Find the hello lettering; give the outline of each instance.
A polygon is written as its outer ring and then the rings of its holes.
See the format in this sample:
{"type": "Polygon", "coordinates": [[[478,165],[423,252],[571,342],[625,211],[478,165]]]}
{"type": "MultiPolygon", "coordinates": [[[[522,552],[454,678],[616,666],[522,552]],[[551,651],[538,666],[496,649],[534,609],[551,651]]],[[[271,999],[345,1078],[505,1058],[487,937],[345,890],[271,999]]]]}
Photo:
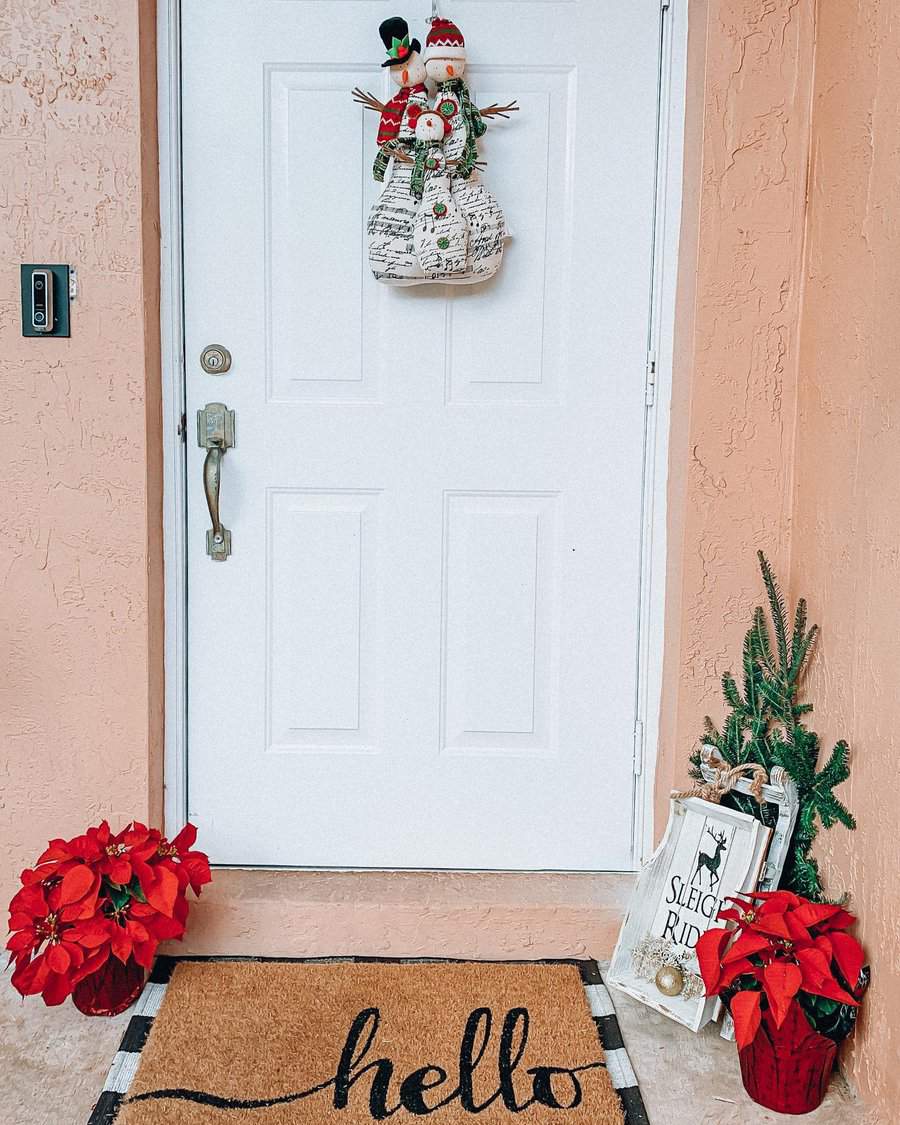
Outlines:
{"type": "Polygon", "coordinates": [[[489,1058],[494,1022],[490,1008],[474,1008],[467,1019],[460,1043],[456,1083],[448,1090],[449,1074],[442,1066],[429,1063],[398,1079],[394,1062],[385,1056],[370,1059],[382,1017],[377,1007],[362,1009],[352,1021],[333,1076],[305,1090],[268,1099],[245,1099],[225,1098],[201,1091],[178,1089],[146,1091],[127,1100],[131,1102],[166,1099],[184,1100],[225,1109],[260,1109],[305,1099],[329,1091],[333,1109],[344,1110],[357,1098],[365,1098],[368,1088],[368,1107],[372,1120],[385,1120],[402,1110],[414,1116],[426,1116],[456,1101],[465,1112],[478,1115],[499,1101],[510,1113],[520,1113],[535,1104],[554,1110],[574,1110],[584,1099],[578,1074],[606,1066],[602,1061],[574,1067],[548,1066],[521,1067],[529,1035],[530,1017],[526,1008],[509,1008],[502,1022],[493,1069],[489,1058]],[[493,1089],[479,1100],[475,1092],[476,1073],[481,1080],[492,1077],[493,1089]]]}

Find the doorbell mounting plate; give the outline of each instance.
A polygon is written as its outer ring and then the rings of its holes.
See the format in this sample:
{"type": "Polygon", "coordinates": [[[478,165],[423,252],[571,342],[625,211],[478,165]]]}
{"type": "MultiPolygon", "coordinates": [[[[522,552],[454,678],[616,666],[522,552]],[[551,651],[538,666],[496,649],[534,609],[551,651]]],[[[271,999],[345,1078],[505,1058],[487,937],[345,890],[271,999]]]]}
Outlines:
{"type": "Polygon", "coordinates": [[[68,265],[24,264],[20,266],[21,280],[22,334],[26,337],[70,337],[69,303],[70,299],[70,270],[68,265]]]}

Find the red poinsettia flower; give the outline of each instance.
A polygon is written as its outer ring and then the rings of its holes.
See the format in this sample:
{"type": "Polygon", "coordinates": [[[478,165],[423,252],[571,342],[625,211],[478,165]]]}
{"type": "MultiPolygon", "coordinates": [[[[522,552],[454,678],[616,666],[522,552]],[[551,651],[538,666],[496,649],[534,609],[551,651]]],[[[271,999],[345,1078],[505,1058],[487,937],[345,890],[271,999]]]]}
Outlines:
{"type": "Polygon", "coordinates": [[[158,852],[162,859],[160,867],[172,866],[170,862],[173,858],[179,860],[174,870],[182,886],[189,885],[195,894],[200,895],[202,886],[212,881],[208,857],[204,853],[191,850],[197,836],[197,828],[188,822],[170,844],[164,838],[159,842],[158,852]]]}
{"type": "Polygon", "coordinates": [[[861,979],[864,958],[860,944],[845,931],[856,919],[839,905],[813,903],[788,891],[758,892],[729,899],[734,905],[721,911],[718,919],[731,923],[734,928],[713,928],[702,935],[695,946],[699,965],[708,995],[720,995],[728,990],[739,1049],[750,1044],[765,1017],[781,1028],[801,993],[828,998],[846,1006],[858,1006],[858,999],[852,994],[861,979]]]}
{"type": "Polygon", "coordinates": [[[12,934],[7,943],[11,962],[16,962],[11,983],[24,995],[41,994],[48,1005],[61,1004],[73,989],[72,976],[84,963],[87,955],[73,934],[77,923],[65,924],[60,904],[66,905],[66,894],[72,892],[71,880],[67,889],[61,891],[59,885],[48,895],[40,885],[28,885],[15,895],[11,905],[10,929],[12,934]]]}
{"type": "Polygon", "coordinates": [[[208,858],[193,848],[197,830],[189,824],[169,843],[158,830],[135,821],[115,835],[106,821],[69,840],[53,839],[33,867],[21,872],[22,886],[10,902],[10,961],[16,963],[11,982],[24,995],[40,993],[48,1004],[60,1004],[80,982],[103,967],[110,958],[150,969],[160,942],[184,936],[188,914],[187,889],[197,892],[211,879],[208,858]]]}

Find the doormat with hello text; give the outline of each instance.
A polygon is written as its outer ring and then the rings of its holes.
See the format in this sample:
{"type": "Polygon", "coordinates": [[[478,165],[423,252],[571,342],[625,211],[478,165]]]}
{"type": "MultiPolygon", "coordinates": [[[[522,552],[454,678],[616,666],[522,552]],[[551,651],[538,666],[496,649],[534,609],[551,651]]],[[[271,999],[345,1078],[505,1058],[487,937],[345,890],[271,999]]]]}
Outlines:
{"type": "Polygon", "coordinates": [[[88,1125],[367,1125],[374,1121],[447,1125],[646,1125],[647,1117],[608,993],[594,961],[491,962],[405,961],[371,958],[304,960],[161,957],[138,1003],[88,1125]]]}

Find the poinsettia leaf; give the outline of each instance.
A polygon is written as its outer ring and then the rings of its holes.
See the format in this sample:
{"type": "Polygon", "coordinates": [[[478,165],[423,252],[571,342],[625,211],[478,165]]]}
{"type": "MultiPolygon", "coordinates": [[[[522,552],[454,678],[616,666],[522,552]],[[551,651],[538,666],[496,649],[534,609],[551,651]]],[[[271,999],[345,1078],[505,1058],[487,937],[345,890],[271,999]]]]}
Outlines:
{"type": "Polygon", "coordinates": [[[830,935],[835,959],[846,984],[852,989],[856,988],[863,965],[864,957],[862,947],[856,939],[843,932],[834,932],[830,935]]]}
{"type": "Polygon", "coordinates": [[[830,976],[831,972],[831,964],[830,960],[823,951],[815,947],[794,950],[803,975],[803,988],[808,991],[810,985],[816,985],[822,980],[830,976]]]}
{"type": "Polygon", "coordinates": [[[130,881],[132,877],[132,867],[129,860],[125,855],[111,860],[109,870],[109,876],[111,881],[119,885],[127,885],[130,881]]]}
{"type": "Polygon", "coordinates": [[[19,953],[25,949],[30,948],[35,942],[35,938],[34,933],[24,929],[21,929],[10,937],[6,945],[6,949],[14,953],[19,953]]]}
{"type": "Polygon", "coordinates": [[[844,930],[853,925],[856,921],[856,917],[844,909],[840,908],[837,912],[830,916],[824,924],[819,927],[820,932],[831,932],[837,930],[844,930]]]}
{"type": "Polygon", "coordinates": [[[120,911],[127,903],[130,897],[128,888],[108,881],[108,892],[115,910],[120,911]]]}
{"type": "Polygon", "coordinates": [[[125,964],[132,952],[132,940],[124,928],[116,926],[113,929],[113,933],[111,941],[111,949],[114,956],[125,964]]]}
{"type": "Polygon", "coordinates": [[[790,1006],[800,987],[803,979],[800,967],[792,962],[784,961],[774,961],[763,969],[762,977],[764,986],[776,1026],[781,1027],[788,1013],[790,1006]]]}
{"type": "Polygon", "coordinates": [[[133,898],[142,903],[146,903],[146,897],[141,886],[140,881],[137,875],[135,875],[129,884],[128,889],[133,898]]]}
{"type": "Polygon", "coordinates": [[[69,978],[64,974],[52,972],[48,978],[47,982],[42,992],[42,998],[47,1006],[56,1006],[62,1004],[72,991],[72,984],[69,978]]]}
{"type": "Polygon", "coordinates": [[[721,969],[722,954],[732,934],[728,929],[713,928],[706,931],[696,942],[695,951],[697,957],[701,975],[705,984],[707,995],[713,995],[718,985],[721,969]]]}
{"type": "Polygon", "coordinates": [[[786,920],[786,915],[779,913],[774,913],[767,916],[761,914],[750,924],[749,928],[763,934],[792,941],[792,934],[786,920]]]}
{"type": "Polygon", "coordinates": [[[803,902],[794,912],[797,920],[807,927],[819,925],[838,913],[843,909],[838,905],[825,903],[803,902]]]}
{"type": "Polygon", "coordinates": [[[66,949],[61,944],[56,944],[49,947],[47,954],[47,960],[51,970],[55,973],[64,973],[68,971],[71,963],[71,959],[66,949]]]}
{"type": "Polygon", "coordinates": [[[804,985],[804,991],[814,995],[825,997],[853,1007],[858,1006],[858,1002],[848,993],[831,977],[826,977],[815,984],[804,985]]]}
{"type": "Polygon", "coordinates": [[[763,935],[751,932],[744,932],[726,952],[722,958],[723,965],[765,950],[770,950],[772,946],[771,940],[763,935]]]}
{"type": "Polygon", "coordinates": [[[175,903],[179,889],[179,882],[177,876],[166,867],[161,866],[156,869],[156,877],[153,884],[145,890],[147,902],[166,917],[172,917],[175,903]]]}
{"type": "Polygon", "coordinates": [[[188,822],[177,835],[172,842],[172,846],[180,852],[189,850],[195,842],[197,837],[197,827],[188,822]]]}
{"type": "Polygon", "coordinates": [[[739,977],[746,974],[750,975],[759,980],[759,969],[748,959],[744,958],[730,963],[723,967],[719,980],[717,992],[721,992],[727,988],[739,977]]]}
{"type": "Polygon", "coordinates": [[[730,1009],[735,1028],[735,1032],[738,1049],[742,1050],[753,1041],[761,1023],[761,993],[757,991],[739,991],[731,1000],[730,1009]]]}
{"type": "Polygon", "coordinates": [[[808,944],[813,940],[809,931],[796,916],[795,911],[789,911],[783,916],[789,932],[789,939],[796,944],[808,944]]]}
{"type": "Polygon", "coordinates": [[[775,891],[765,892],[753,892],[750,896],[754,899],[759,899],[763,904],[759,909],[759,913],[784,913],[788,910],[795,908],[800,902],[799,898],[794,893],[787,890],[780,889],[775,891]]]}
{"type": "Polygon", "coordinates": [[[68,870],[62,879],[59,890],[59,902],[61,906],[76,902],[85,896],[92,888],[94,884],[94,873],[87,865],[79,864],[68,870]]]}

